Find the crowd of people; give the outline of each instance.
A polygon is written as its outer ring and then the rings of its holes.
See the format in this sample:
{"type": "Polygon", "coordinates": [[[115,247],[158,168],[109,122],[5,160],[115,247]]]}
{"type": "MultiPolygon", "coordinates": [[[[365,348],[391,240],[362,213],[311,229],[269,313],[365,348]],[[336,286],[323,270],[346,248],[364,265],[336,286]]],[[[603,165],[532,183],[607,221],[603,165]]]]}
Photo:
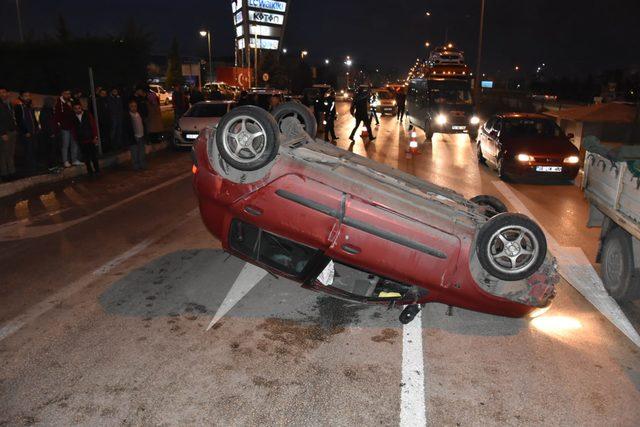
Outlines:
{"type": "MultiPolygon", "coordinates": [[[[35,109],[30,91],[20,91],[16,99],[11,100],[8,88],[0,86],[0,179],[7,181],[45,171],[56,171],[62,168],[85,166],[89,175],[93,176],[100,173],[98,158],[99,152],[110,153],[129,148],[135,169],[146,169],[144,144],[160,141],[165,130],[158,96],[146,86],[139,86],[127,94],[116,88],[109,89],[98,87],[95,94],[97,118],[93,115],[89,100],[81,91],[62,90],[58,97],[44,97],[40,108],[35,109]],[[16,159],[19,155],[21,169],[16,169],[16,159]]],[[[174,100],[176,115],[185,113],[188,103],[179,87],[174,100]]]]}

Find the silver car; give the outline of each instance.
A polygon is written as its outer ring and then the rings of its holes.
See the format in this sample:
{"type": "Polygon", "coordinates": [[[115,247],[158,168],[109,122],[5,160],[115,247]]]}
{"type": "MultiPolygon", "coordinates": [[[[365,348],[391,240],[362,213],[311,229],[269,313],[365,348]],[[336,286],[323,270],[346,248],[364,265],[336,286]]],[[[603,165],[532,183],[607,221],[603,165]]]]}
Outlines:
{"type": "Polygon", "coordinates": [[[199,135],[200,131],[210,126],[217,125],[221,118],[237,104],[233,101],[203,101],[195,104],[179,119],[174,129],[173,145],[177,147],[191,147],[199,135]]]}

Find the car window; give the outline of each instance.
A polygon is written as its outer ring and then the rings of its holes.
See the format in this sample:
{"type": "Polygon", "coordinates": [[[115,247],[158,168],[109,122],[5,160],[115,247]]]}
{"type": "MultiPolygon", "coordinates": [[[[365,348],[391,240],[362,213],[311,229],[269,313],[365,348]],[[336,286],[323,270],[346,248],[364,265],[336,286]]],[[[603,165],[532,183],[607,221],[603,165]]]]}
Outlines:
{"type": "Polygon", "coordinates": [[[513,137],[554,137],[561,136],[562,132],[558,125],[553,120],[534,118],[512,118],[504,120],[503,133],[505,135],[513,137]]]}
{"type": "Polygon", "coordinates": [[[288,274],[298,277],[302,277],[310,261],[318,254],[318,250],[270,233],[235,218],[232,222],[229,238],[231,248],[255,260],[288,274]]]}
{"type": "Polygon", "coordinates": [[[195,105],[188,110],[184,117],[220,117],[224,116],[227,112],[228,107],[227,104],[202,104],[198,105],[195,105]]]}

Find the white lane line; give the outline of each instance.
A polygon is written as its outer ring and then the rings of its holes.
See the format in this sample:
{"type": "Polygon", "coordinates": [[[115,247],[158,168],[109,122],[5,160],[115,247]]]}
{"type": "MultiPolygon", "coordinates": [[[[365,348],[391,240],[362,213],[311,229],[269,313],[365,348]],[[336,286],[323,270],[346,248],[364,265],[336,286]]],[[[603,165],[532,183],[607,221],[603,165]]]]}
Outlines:
{"type": "Polygon", "coordinates": [[[187,172],[169,180],[129,197],[86,216],[73,220],[57,224],[37,226],[30,226],[26,223],[17,223],[5,224],[0,226],[0,241],[5,241],[18,240],[28,238],[33,238],[61,231],[115,209],[134,200],[173,184],[191,175],[191,172],[187,172]]]}
{"type": "Polygon", "coordinates": [[[198,213],[198,209],[194,209],[187,214],[183,219],[168,229],[164,229],[152,237],[145,240],[110,260],[92,272],[85,275],[79,279],[66,286],[51,296],[31,307],[22,314],[0,326],[0,341],[1,341],[35,320],[53,308],[62,301],[69,298],[92,283],[99,278],[109,273],[119,265],[138,254],[156,242],[172,232],[194,217],[198,213]]]}
{"type": "MultiPolygon", "coordinates": [[[[636,345],[640,348],[640,336],[616,301],[609,296],[599,276],[580,247],[563,247],[543,228],[550,250],[556,257],[562,277],[569,283],[605,317],[636,345]]],[[[520,212],[528,216],[542,226],[541,224],[526,207],[513,190],[502,182],[494,181],[493,183],[506,199],[520,212]]]]}
{"type": "Polygon", "coordinates": [[[421,310],[416,316],[413,321],[403,326],[402,373],[401,401],[400,422],[400,427],[411,427],[426,426],[425,382],[424,375],[424,370],[421,310]]]}
{"type": "Polygon", "coordinates": [[[238,275],[234,283],[206,329],[208,331],[242,299],[254,287],[269,273],[261,268],[248,263],[246,263],[238,275]]]}

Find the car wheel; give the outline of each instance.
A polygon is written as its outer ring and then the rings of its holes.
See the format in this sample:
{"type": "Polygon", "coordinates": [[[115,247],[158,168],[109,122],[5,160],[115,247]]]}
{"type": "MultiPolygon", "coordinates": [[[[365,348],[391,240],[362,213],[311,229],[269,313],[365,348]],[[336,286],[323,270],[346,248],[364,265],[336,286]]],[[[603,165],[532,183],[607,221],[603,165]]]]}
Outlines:
{"type": "Polygon", "coordinates": [[[479,164],[486,164],[486,160],[483,155],[481,148],[481,144],[479,143],[477,143],[477,159],[479,164]]]}
{"type": "Polygon", "coordinates": [[[470,203],[471,202],[486,208],[484,211],[485,216],[491,218],[498,214],[508,212],[508,209],[504,203],[499,199],[493,196],[487,195],[479,195],[470,199],[470,203]]]}
{"type": "Polygon", "coordinates": [[[640,285],[640,277],[634,277],[634,263],[631,238],[627,232],[620,228],[615,228],[607,234],[604,243],[602,253],[602,261],[601,272],[604,285],[607,290],[612,297],[619,302],[623,302],[628,300],[635,295],[640,285]]]}
{"type": "Polygon", "coordinates": [[[302,136],[305,131],[312,139],[317,135],[318,123],[312,113],[303,105],[297,102],[288,102],[278,106],[273,110],[272,114],[281,133],[290,138],[294,138],[302,136]]]}
{"type": "Polygon", "coordinates": [[[234,109],[223,117],[217,127],[216,134],[216,144],[221,157],[230,165],[239,170],[247,171],[256,170],[264,166],[274,159],[278,151],[279,145],[279,134],[277,124],[271,115],[261,108],[254,106],[242,106],[234,109]]]}
{"type": "Polygon", "coordinates": [[[503,213],[495,216],[485,223],[479,231],[476,247],[476,252],[481,266],[490,274],[502,280],[513,281],[524,279],[535,273],[544,261],[547,253],[547,243],[543,232],[535,222],[522,214],[510,213],[503,213]]]}

